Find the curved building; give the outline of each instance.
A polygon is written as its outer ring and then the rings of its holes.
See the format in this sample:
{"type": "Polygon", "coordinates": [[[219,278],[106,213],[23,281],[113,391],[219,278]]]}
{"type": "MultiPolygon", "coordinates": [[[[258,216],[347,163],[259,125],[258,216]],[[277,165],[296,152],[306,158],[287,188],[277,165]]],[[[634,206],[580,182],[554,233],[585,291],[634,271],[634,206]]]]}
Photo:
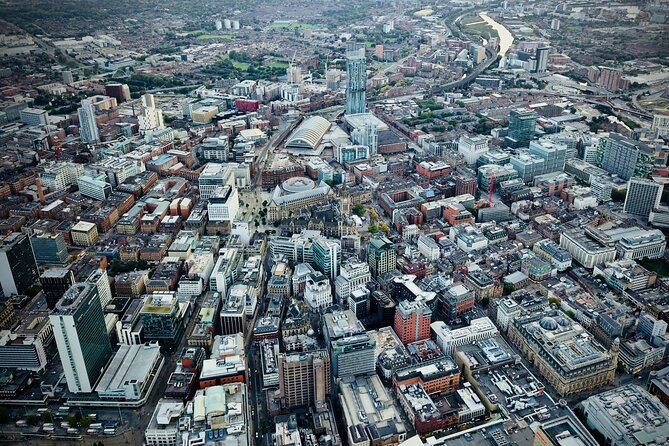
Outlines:
{"type": "Polygon", "coordinates": [[[314,116],[306,119],[301,123],[286,142],[285,146],[287,150],[300,151],[312,151],[318,148],[324,136],[332,124],[327,120],[319,116],[314,116]]]}
{"type": "Polygon", "coordinates": [[[288,179],[274,189],[270,203],[268,207],[268,221],[274,221],[286,217],[291,211],[295,211],[299,209],[304,209],[327,200],[331,190],[329,186],[324,182],[316,183],[312,180],[306,177],[296,177],[288,179]]]}

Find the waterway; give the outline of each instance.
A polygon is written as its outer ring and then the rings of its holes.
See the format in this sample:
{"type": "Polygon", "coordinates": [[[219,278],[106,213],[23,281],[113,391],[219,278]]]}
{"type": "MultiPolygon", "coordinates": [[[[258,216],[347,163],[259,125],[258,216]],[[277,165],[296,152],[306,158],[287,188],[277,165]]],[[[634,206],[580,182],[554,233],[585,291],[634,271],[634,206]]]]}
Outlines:
{"type": "Polygon", "coordinates": [[[488,16],[486,12],[482,12],[478,15],[495,30],[499,36],[499,45],[500,49],[498,54],[503,57],[511,47],[514,39],[510,31],[501,24],[497,22],[488,16]]]}

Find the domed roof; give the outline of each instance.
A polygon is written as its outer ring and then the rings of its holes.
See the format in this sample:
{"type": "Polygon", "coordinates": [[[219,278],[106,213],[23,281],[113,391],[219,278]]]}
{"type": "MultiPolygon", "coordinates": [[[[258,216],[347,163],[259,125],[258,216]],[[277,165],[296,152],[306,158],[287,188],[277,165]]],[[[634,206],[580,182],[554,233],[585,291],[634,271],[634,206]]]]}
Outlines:
{"type": "Polygon", "coordinates": [[[564,317],[561,316],[556,319],[556,320],[559,325],[565,327],[570,325],[570,323],[568,319],[564,317]]]}
{"type": "Polygon", "coordinates": [[[546,316],[541,319],[539,323],[542,328],[546,330],[556,330],[558,327],[558,322],[553,318],[549,316],[546,316]]]}
{"type": "Polygon", "coordinates": [[[290,178],[284,181],[281,186],[283,190],[290,193],[294,193],[306,191],[314,189],[316,185],[314,181],[309,178],[305,177],[293,177],[295,178],[290,178]]]}

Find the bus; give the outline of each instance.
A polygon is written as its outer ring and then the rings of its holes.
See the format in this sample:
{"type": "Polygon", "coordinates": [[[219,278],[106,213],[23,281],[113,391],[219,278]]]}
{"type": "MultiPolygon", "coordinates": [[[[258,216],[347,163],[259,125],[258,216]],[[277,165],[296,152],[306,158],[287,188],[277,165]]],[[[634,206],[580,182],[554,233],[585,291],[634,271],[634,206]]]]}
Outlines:
{"type": "Polygon", "coordinates": [[[115,428],[117,425],[118,424],[114,421],[106,421],[102,423],[105,428],[115,428]]]}
{"type": "Polygon", "coordinates": [[[89,428],[94,429],[101,429],[102,427],[102,423],[98,423],[100,422],[96,423],[93,423],[89,425],[89,428]]]}
{"type": "Polygon", "coordinates": [[[60,406],[58,410],[60,412],[68,412],[70,411],[70,407],[68,406],[60,406]]]}
{"type": "Polygon", "coordinates": [[[48,408],[38,408],[37,411],[38,414],[42,414],[48,412],[48,408]]]}
{"type": "Polygon", "coordinates": [[[90,435],[94,435],[99,433],[99,430],[94,428],[88,428],[86,432],[86,433],[90,435]]]}
{"type": "Polygon", "coordinates": [[[106,435],[115,435],[116,429],[112,428],[107,428],[102,432],[106,435]]]}
{"type": "Polygon", "coordinates": [[[56,412],[55,416],[58,418],[67,418],[69,416],[69,412],[63,411],[58,411],[60,412],[56,412]]]}
{"type": "Polygon", "coordinates": [[[96,413],[92,413],[87,415],[87,418],[92,421],[96,421],[97,419],[97,415],[96,413]]]}

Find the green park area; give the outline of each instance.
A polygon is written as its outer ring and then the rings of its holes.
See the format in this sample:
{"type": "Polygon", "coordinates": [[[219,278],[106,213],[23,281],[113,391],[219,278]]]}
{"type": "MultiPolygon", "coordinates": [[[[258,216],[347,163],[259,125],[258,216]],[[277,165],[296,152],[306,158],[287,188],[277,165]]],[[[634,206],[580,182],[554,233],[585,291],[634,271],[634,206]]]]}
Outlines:
{"type": "Polygon", "coordinates": [[[204,34],[197,36],[198,41],[199,40],[233,40],[234,36],[230,34],[204,34]]]}
{"type": "Polygon", "coordinates": [[[272,28],[281,29],[279,28],[288,29],[312,29],[316,28],[316,25],[308,23],[296,22],[275,22],[272,24],[272,28]]]}

